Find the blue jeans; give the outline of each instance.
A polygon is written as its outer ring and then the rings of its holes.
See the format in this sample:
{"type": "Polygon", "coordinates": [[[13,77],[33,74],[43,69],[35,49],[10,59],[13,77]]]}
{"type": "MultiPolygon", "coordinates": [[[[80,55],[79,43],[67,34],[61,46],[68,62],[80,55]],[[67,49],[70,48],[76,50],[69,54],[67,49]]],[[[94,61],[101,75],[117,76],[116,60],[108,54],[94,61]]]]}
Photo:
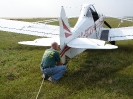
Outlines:
{"type": "Polygon", "coordinates": [[[58,80],[61,78],[66,69],[66,66],[64,65],[59,65],[61,66],[57,66],[50,68],[43,69],[42,67],[40,68],[42,72],[46,75],[48,75],[52,77],[53,79],[58,80]]]}

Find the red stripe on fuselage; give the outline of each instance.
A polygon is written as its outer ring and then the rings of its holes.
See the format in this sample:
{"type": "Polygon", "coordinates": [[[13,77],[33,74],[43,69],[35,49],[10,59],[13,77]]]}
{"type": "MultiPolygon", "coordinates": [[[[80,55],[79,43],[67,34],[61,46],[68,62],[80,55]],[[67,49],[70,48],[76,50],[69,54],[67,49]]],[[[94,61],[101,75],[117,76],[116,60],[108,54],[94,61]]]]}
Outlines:
{"type": "Polygon", "coordinates": [[[71,47],[68,47],[67,45],[61,50],[60,54],[61,58],[67,50],[68,51],[71,47]]]}
{"type": "Polygon", "coordinates": [[[96,24],[96,28],[98,28],[102,25],[104,21],[100,21],[100,22],[96,24]]]}
{"type": "Polygon", "coordinates": [[[91,34],[92,36],[93,31],[97,29],[96,28],[102,27],[100,26],[102,25],[104,21],[100,21],[95,25],[97,26],[93,25],[95,26],[90,26],[90,27],[86,29],[84,33],[82,31],[79,35],[78,38],[84,37],[88,38],[91,34]]]}

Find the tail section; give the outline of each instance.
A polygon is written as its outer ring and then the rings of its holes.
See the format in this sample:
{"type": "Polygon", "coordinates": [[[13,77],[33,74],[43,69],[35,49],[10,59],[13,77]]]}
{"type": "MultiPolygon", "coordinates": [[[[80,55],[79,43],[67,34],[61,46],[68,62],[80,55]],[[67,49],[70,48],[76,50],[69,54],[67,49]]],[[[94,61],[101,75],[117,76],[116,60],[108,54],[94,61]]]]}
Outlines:
{"type": "Polygon", "coordinates": [[[70,28],[68,21],[68,17],[67,19],[64,8],[62,7],[59,20],[60,24],[60,50],[61,48],[60,54],[62,62],[63,63],[67,63],[68,62],[70,58],[72,58],[85,50],[86,49],[72,48],[68,46],[67,47],[67,43],[73,39],[73,36],[71,31],[70,28]]]}
{"type": "Polygon", "coordinates": [[[67,62],[66,61],[66,53],[70,48],[70,46],[69,48],[65,42],[68,37],[72,35],[70,28],[70,26],[68,22],[68,17],[67,19],[66,14],[64,9],[62,6],[59,20],[60,26],[60,48],[61,50],[60,55],[63,63],[67,62]]]}
{"type": "Polygon", "coordinates": [[[66,44],[65,45],[65,40],[70,36],[72,35],[70,28],[70,26],[68,22],[68,17],[67,19],[66,14],[64,9],[62,6],[59,20],[60,26],[60,48],[63,49],[63,48],[66,44]]]}

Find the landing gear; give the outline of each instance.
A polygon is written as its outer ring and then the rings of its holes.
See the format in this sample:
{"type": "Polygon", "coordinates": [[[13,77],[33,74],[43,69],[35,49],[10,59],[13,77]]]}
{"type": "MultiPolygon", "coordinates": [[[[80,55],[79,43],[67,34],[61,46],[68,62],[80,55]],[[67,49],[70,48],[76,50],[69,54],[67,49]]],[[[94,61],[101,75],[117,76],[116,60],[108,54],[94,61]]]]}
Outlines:
{"type": "Polygon", "coordinates": [[[115,41],[110,41],[109,43],[113,45],[115,45],[115,41]]]}
{"type": "Polygon", "coordinates": [[[65,63],[62,65],[66,65],[70,59],[69,57],[65,55],[65,63]]]}

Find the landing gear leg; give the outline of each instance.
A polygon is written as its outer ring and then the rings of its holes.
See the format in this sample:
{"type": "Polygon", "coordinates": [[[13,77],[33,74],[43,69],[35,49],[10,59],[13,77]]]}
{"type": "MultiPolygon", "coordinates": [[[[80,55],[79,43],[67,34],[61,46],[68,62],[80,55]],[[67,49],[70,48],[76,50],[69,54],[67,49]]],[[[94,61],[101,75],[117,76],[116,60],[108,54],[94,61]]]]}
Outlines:
{"type": "Polygon", "coordinates": [[[66,65],[70,59],[69,57],[65,56],[65,63],[62,65],[66,65]]]}
{"type": "Polygon", "coordinates": [[[115,45],[115,41],[110,41],[110,44],[115,45]]]}

